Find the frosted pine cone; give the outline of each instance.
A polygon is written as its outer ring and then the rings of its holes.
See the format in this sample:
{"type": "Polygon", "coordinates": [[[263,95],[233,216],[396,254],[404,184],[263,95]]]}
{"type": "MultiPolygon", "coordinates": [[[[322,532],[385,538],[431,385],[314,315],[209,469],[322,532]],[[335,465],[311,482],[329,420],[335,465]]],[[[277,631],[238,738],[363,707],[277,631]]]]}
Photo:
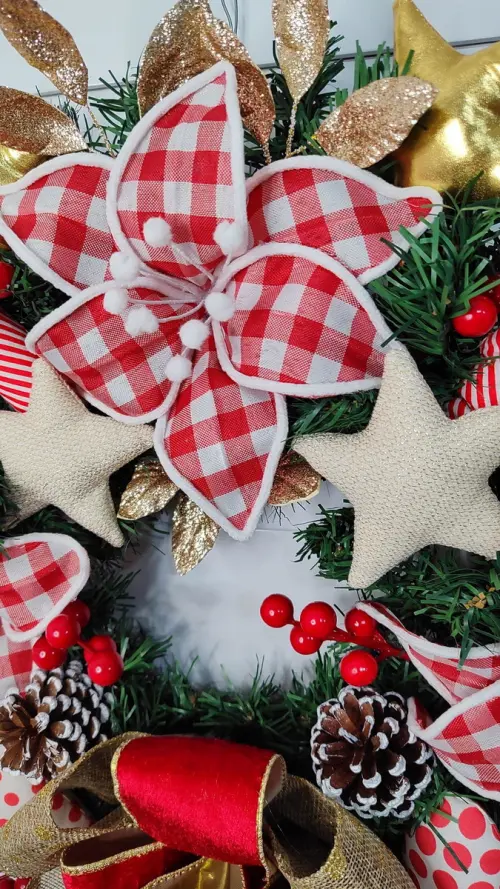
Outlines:
{"type": "Polygon", "coordinates": [[[16,774],[23,774],[38,782],[44,779],[49,780],[61,772],[87,750],[107,737],[102,731],[108,727],[110,716],[109,703],[112,697],[99,686],[94,685],[78,661],[71,661],[66,667],[55,669],[47,673],[39,669],[34,671],[22,697],[14,690],[0,703],[0,767],[16,774]]]}
{"type": "Polygon", "coordinates": [[[410,817],[414,809],[414,802],[432,779],[433,754],[429,747],[409,730],[407,724],[408,711],[404,698],[395,692],[388,692],[382,695],[369,688],[346,687],[340,692],[339,697],[321,704],[317,712],[317,722],[312,731],[311,744],[313,766],[318,784],[325,795],[334,799],[363,818],[393,816],[402,820],[410,817]]]}

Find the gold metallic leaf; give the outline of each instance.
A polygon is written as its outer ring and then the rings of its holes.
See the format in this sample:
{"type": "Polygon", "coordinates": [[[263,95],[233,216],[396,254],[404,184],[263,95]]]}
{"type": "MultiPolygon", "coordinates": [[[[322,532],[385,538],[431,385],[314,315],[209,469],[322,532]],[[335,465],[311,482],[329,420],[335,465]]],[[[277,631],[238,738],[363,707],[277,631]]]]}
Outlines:
{"type": "Polygon", "coordinates": [[[140,460],[136,465],[132,477],[121,498],[118,514],[118,518],[126,520],[133,521],[161,511],[172,499],[178,491],[177,485],[169,479],[160,462],[154,458],[140,460]]]}
{"type": "Polygon", "coordinates": [[[301,456],[292,451],[283,455],[279,462],[268,501],[270,506],[284,506],[308,500],[320,493],[321,477],[301,456]]]}
{"type": "Polygon", "coordinates": [[[137,86],[141,114],[145,114],[152,106],[188,79],[206,70],[218,61],[223,60],[229,61],[236,69],[239,101],[244,124],[263,145],[267,143],[273,127],[275,116],[274,102],[266,79],[261,70],[253,62],[240,40],[227,25],[212,15],[208,0],[180,0],[160,21],[153,32],[142,57],[137,86]]]}
{"type": "Polygon", "coordinates": [[[174,510],[172,518],[172,553],[176,569],[180,575],[184,575],[197,566],[213,547],[219,533],[219,526],[209,517],[192,501],[183,494],[181,494],[174,510]]]}
{"type": "Polygon", "coordinates": [[[9,184],[18,180],[45,159],[43,156],[15,150],[0,144],[0,186],[9,184]]]}
{"type": "Polygon", "coordinates": [[[27,152],[33,155],[41,155],[40,160],[44,158],[88,149],[85,141],[71,120],[59,110],[39,97],[5,87],[0,87],[0,144],[20,152],[27,152]]]}
{"type": "Polygon", "coordinates": [[[9,42],[27,62],[48,77],[61,93],[78,104],[85,105],[87,101],[88,87],[88,73],[85,64],[73,39],[66,29],[41,8],[35,0],[0,0],[0,28],[9,42]]]}
{"type": "Polygon", "coordinates": [[[272,12],[277,54],[281,68],[294,101],[298,102],[314,81],[321,69],[323,62],[329,35],[329,16],[327,0],[273,0],[272,12]]]}
{"type": "Polygon", "coordinates": [[[369,167],[399,148],[423,114],[431,107],[439,91],[429,83],[415,76],[382,79],[354,92],[341,107],[335,109],[321,125],[315,135],[317,141],[329,155],[352,163],[363,168],[369,167]]]}

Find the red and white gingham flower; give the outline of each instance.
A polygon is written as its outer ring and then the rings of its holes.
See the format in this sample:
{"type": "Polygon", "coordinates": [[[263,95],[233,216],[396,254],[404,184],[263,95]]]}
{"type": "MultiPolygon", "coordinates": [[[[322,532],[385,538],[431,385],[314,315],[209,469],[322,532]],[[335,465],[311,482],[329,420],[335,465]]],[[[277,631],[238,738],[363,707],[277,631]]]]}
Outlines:
{"type": "Polygon", "coordinates": [[[398,260],[389,243],[405,246],[401,225],[418,236],[441,207],[440,195],[427,188],[398,189],[351,165],[328,158],[296,158],[269,165],[245,185],[243,135],[233,67],[223,62],[188,82],[156,106],[137,124],[116,161],[95,154],[66,156],[44,164],[13,185],[0,188],[0,234],[33,269],[72,298],[40,323],[28,336],[28,345],[62,372],[86,399],[109,415],[130,424],[159,419],[154,442],[166,471],[201,508],[238,540],[251,535],[267,498],[288,430],[284,395],[319,397],[376,387],[381,379],[388,328],[362,285],[393,268],[398,260]]]}
{"type": "Polygon", "coordinates": [[[85,550],[70,537],[60,534],[31,534],[4,540],[0,554],[0,700],[10,688],[17,686],[22,692],[29,677],[32,667],[32,642],[41,635],[52,619],[64,609],[69,602],[76,598],[88,580],[90,569],[89,559],[85,550]]]}
{"type": "Polygon", "coordinates": [[[414,698],[409,701],[409,728],[432,748],[439,759],[458,781],[486,797],[500,801],[500,644],[472,648],[464,662],[460,664],[460,650],[436,644],[406,630],[401,622],[383,605],[363,602],[357,606],[394,633],[408,654],[411,661],[427,680],[451,706],[433,724],[414,698]]]}

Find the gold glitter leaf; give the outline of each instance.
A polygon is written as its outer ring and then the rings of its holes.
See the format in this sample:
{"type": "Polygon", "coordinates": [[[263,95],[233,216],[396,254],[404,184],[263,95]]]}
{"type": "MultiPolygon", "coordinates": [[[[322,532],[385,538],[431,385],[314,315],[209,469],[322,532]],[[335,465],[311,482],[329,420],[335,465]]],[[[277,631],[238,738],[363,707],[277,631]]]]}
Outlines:
{"type": "Polygon", "coordinates": [[[34,155],[41,155],[40,161],[47,157],[88,149],[85,141],[72,121],[59,110],[39,97],[5,87],[0,87],[0,144],[20,152],[28,152],[34,155]]]}
{"type": "Polygon", "coordinates": [[[273,127],[275,116],[274,102],[266,79],[261,70],[253,62],[240,40],[227,25],[213,16],[207,0],[180,0],[163,18],[152,33],[141,60],[137,89],[141,114],[145,114],[151,107],[185,81],[209,68],[220,60],[227,60],[234,66],[237,76],[240,107],[244,124],[263,145],[267,143],[273,127]]]}
{"type": "Polygon", "coordinates": [[[16,150],[0,144],[0,185],[5,185],[16,181],[21,178],[45,159],[43,156],[26,152],[16,150]]]}
{"type": "Polygon", "coordinates": [[[85,64],[73,39],[66,29],[41,8],[35,0],[0,0],[0,28],[9,42],[27,62],[48,77],[61,93],[78,104],[85,105],[87,101],[88,85],[88,73],[85,64]]]}
{"type": "Polygon", "coordinates": [[[403,77],[382,79],[354,92],[341,107],[334,110],[322,124],[315,135],[316,140],[329,155],[365,168],[375,164],[399,147],[425,112],[431,107],[439,91],[429,83],[416,77],[403,77]]]}
{"type": "Polygon", "coordinates": [[[319,493],[321,482],[321,476],[299,455],[295,452],[289,452],[282,456],[279,462],[268,501],[269,505],[276,506],[289,505],[310,499],[319,493]]]}
{"type": "Polygon", "coordinates": [[[137,520],[160,511],[169,503],[178,491],[177,485],[169,479],[159,460],[152,458],[139,461],[134,470],[133,475],[121,498],[118,514],[118,518],[131,521],[137,520]]]}
{"type": "Polygon", "coordinates": [[[213,547],[215,543],[220,530],[217,524],[209,517],[192,501],[181,493],[172,517],[172,553],[176,569],[180,575],[184,575],[197,566],[213,547]]]}
{"type": "Polygon", "coordinates": [[[273,0],[272,10],[273,22],[276,40],[276,49],[281,68],[294,101],[298,102],[315,80],[322,66],[329,35],[329,16],[327,0],[273,0]]]}

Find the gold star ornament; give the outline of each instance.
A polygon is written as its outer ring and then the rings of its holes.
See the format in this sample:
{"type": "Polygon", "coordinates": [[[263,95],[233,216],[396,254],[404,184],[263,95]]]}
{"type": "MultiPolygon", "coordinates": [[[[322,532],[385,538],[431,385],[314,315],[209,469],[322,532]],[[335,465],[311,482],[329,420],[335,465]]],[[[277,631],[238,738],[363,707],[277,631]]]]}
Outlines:
{"type": "Polygon", "coordinates": [[[42,358],[33,363],[33,383],[28,410],[24,413],[0,411],[0,460],[20,513],[18,521],[28,517],[48,505],[56,506],[76,522],[115,546],[120,546],[124,540],[118,525],[108,482],[110,475],[152,446],[152,429],[147,426],[131,426],[91,413],[78,397],[42,358]]]}
{"type": "Polygon", "coordinates": [[[401,178],[398,184],[406,186],[421,185],[430,186],[441,192],[459,190],[480,173],[485,173],[475,187],[475,197],[482,198],[500,195],[500,42],[467,56],[454,49],[429,23],[412,0],[394,0],[395,26],[395,55],[399,65],[404,65],[410,52],[415,51],[410,74],[428,81],[439,90],[433,106],[422,119],[396,154],[400,167],[401,178]]]}
{"type": "Polygon", "coordinates": [[[381,387],[369,425],[361,433],[306,436],[295,441],[294,448],[319,472],[342,491],[354,507],[355,515],[353,560],[348,582],[353,589],[369,587],[388,571],[427,545],[437,544],[471,551],[492,560],[500,546],[500,504],[488,484],[489,477],[500,464],[500,407],[482,409],[455,420],[446,417],[410,355],[399,346],[387,353],[381,387]]]}

